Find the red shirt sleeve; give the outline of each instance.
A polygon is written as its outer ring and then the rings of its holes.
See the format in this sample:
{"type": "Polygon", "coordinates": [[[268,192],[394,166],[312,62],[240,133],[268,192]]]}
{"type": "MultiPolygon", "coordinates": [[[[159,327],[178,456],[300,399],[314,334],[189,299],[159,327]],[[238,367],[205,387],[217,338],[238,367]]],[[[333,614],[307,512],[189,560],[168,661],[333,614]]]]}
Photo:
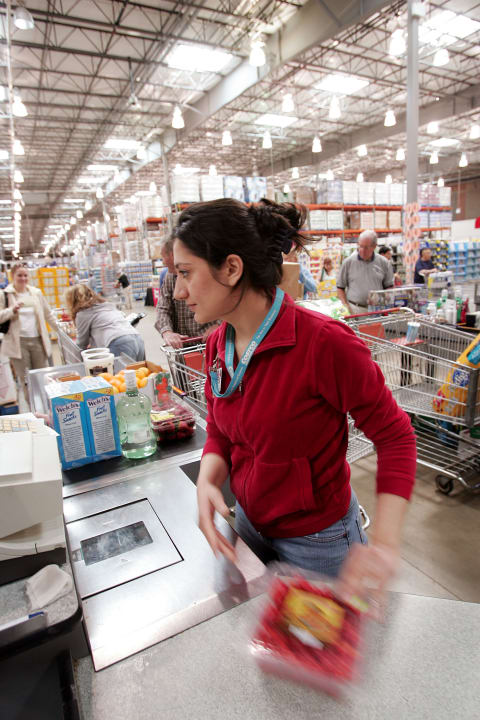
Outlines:
{"type": "Polygon", "coordinates": [[[384,377],[378,365],[373,361],[368,347],[352,330],[342,323],[331,323],[324,327],[324,342],[314,343],[321,351],[321,357],[317,354],[320,372],[317,372],[319,393],[334,407],[342,413],[350,413],[356,425],[375,445],[378,459],[377,476],[377,492],[395,494],[410,500],[415,480],[416,464],[416,446],[415,437],[409,417],[397,404],[385,383],[384,377]]]}

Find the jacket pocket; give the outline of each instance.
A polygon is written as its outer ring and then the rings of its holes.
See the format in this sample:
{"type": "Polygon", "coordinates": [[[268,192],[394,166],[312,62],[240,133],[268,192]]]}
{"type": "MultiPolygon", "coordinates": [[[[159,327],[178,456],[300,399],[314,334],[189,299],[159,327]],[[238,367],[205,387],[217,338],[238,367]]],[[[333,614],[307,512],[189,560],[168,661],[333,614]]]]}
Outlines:
{"type": "Polygon", "coordinates": [[[255,460],[250,475],[246,481],[246,506],[245,510],[252,523],[260,525],[266,525],[292,513],[311,510],[316,508],[312,485],[312,478],[310,462],[305,456],[281,463],[268,463],[255,460]]]}

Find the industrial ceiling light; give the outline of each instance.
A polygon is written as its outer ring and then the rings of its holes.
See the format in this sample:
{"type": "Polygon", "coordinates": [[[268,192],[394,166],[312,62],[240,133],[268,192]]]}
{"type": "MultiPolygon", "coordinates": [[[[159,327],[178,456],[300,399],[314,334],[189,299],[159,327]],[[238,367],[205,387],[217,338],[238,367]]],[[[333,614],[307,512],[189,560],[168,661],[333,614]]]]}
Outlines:
{"type": "Polygon", "coordinates": [[[7,150],[0,149],[0,160],[8,160],[9,156],[9,154],[7,150]]]}
{"type": "Polygon", "coordinates": [[[331,99],[329,109],[329,120],[338,120],[341,116],[341,110],[340,103],[338,97],[334,95],[331,99]]]}
{"type": "Polygon", "coordinates": [[[282,112],[284,112],[289,113],[294,112],[295,107],[294,104],[293,96],[291,93],[287,93],[283,96],[282,105],[282,112]]]}
{"type": "Polygon", "coordinates": [[[87,212],[91,210],[92,208],[92,203],[88,198],[85,202],[85,211],[87,212]]]}
{"type": "Polygon", "coordinates": [[[146,159],[147,155],[147,153],[146,149],[144,145],[140,145],[140,146],[137,151],[136,156],[138,160],[142,160],[146,159]]]}
{"type": "Polygon", "coordinates": [[[217,176],[217,170],[215,164],[211,164],[209,167],[209,176],[213,177],[217,176]]]}
{"type": "Polygon", "coordinates": [[[149,185],[149,192],[153,194],[156,194],[157,192],[157,186],[155,182],[156,181],[151,181],[149,185]]]}
{"type": "Polygon", "coordinates": [[[131,59],[128,57],[129,78],[130,82],[130,96],[128,102],[129,106],[134,110],[141,110],[141,105],[136,95],[135,90],[134,81],[131,63],[131,59]]]}
{"type": "Polygon", "coordinates": [[[183,116],[181,109],[177,104],[174,108],[172,118],[172,128],[177,129],[181,129],[185,127],[183,116]]]}
{"type": "Polygon", "coordinates": [[[430,121],[427,126],[427,133],[430,134],[436,134],[439,130],[439,123],[436,121],[430,121]]]}
{"type": "Polygon", "coordinates": [[[66,223],[64,227],[65,232],[68,232],[66,231],[70,230],[70,226],[71,227],[69,223],[66,223]]]}
{"type": "Polygon", "coordinates": [[[6,86],[0,85],[0,102],[4,102],[7,98],[7,91],[5,87],[6,86]]]}
{"type": "Polygon", "coordinates": [[[79,208],[76,212],[76,216],[79,220],[83,219],[83,213],[79,208]]]}
{"type": "Polygon", "coordinates": [[[480,138],[480,125],[477,124],[473,124],[470,129],[469,139],[471,140],[475,140],[480,138]]]}
{"type": "Polygon", "coordinates": [[[398,148],[396,152],[396,160],[399,161],[405,161],[405,152],[404,148],[398,148]]]}
{"type": "Polygon", "coordinates": [[[232,145],[232,138],[231,133],[229,130],[225,130],[222,134],[222,145],[224,146],[228,146],[232,145]]]}
{"type": "Polygon", "coordinates": [[[406,44],[404,34],[401,29],[396,29],[392,34],[390,39],[389,48],[389,55],[395,57],[405,54],[406,50],[406,44]]]}
{"type": "Polygon", "coordinates": [[[368,150],[366,144],[361,144],[361,145],[357,147],[357,153],[359,157],[362,157],[367,156],[368,152],[368,150]]]}
{"type": "Polygon", "coordinates": [[[387,127],[391,127],[396,125],[396,119],[394,111],[389,109],[386,113],[384,121],[384,126],[387,127]]]}
{"type": "Polygon", "coordinates": [[[77,221],[76,217],[72,216],[71,215],[70,222],[70,223],[72,226],[76,224],[77,222],[77,221]]]}
{"type": "Polygon", "coordinates": [[[104,194],[102,188],[100,187],[98,187],[96,191],[96,198],[100,200],[104,198],[104,194]]]}
{"type": "Polygon", "coordinates": [[[468,160],[467,156],[465,152],[462,152],[461,155],[458,165],[460,167],[464,167],[468,166],[468,160]]]}
{"type": "Polygon", "coordinates": [[[437,186],[440,188],[444,187],[445,183],[443,177],[439,177],[437,182],[437,186]]]}
{"type": "Polygon", "coordinates": [[[439,159],[438,152],[436,151],[432,151],[432,152],[429,159],[429,163],[432,165],[437,164],[439,163],[439,159]]]}
{"type": "Polygon", "coordinates": [[[286,194],[290,193],[290,185],[289,187],[288,183],[285,183],[284,187],[283,185],[283,190],[284,194],[286,194]]]}
{"type": "Polygon", "coordinates": [[[260,38],[256,38],[251,41],[249,60],[250,65],[257,67],[263,67],[266,63],[266,57],[264,49],[265,44],[260,38]]]}
{"type": "Polygon", "coordinates": [[[271,149],[272,147],[272,141],[270,133],[267,129],[263,135],[262,148],[265,149],[271,149]]]}
{"type": "Polygon", "coordinates": [[[22,101],[20,95],[14,95],[14,99],[12,105],[12,114],[16,117],[26,117],[28,114],[27,108],[22,101]]]}
{"type": "Polygon", "coordinates": [[[292,179],[299,179],[300,175],[299,176],[299,171],[298,167],[293,167],[292,169],[292,173],[291,175],[292,179]]]}
{"type": "Polygon", "coordinates": [[[18,6],[16,8],[13,14],[13,19],[15,27],[21,30],[29,30],[34,29],[34,21],[32,16],[30,12],[24,7],[23,3],[19,0],[18,6]]]}
{"type": "Polygon", "coordinates": [[[13,194],[13,199],[16,200],[21,201],[22,199],[22,195],[19,189],[17,188],[15,188],[13,194]]]}
{"type": "Polygon", "coordinates": [[[325,176],[328,181],[333,181],[334,179],[334,174],[332,170],[330,169],[328,169],[325,176]]]}
{"type": "Polygon", "coordinates": [[[24,155],[25,151],[21,142],[19,139],[15,139],[13,145],[13,153],[16,155],[24,155]]]}
{"type": "Polygon", "coordinates": [[[364,176],[362,172],[358,172],[356,178],[356,182],[359,183],[364,182],[364,176]]]}
{"type": "Polygon", "coordinates": [[[439,48],[435,53],[433,61],[433,65],[436,67],[440,67],[444,66],[449,63],[450,59],[448,51],[446,48],[439,48]]]}
{"type": "Polygon", "coordinates": [[[392,176],[391,174],[387,174],[385,177],[385,183],[388,184],[392,184],[393,180],[392,181],[392,176]]]}
{"type": "Polygon", "coordinates": [[[322,152],[322,146],[320,138],[318,135],[315,135],[313,139],[312,146],[312,153],[318,153],[322,152]]]}
{"type": "Polygon", "coordinates": [[[14,182],[20,184],[24,182],[24,177],[21,171],[22,170],[16,169],[14,172],[14,182]]]}

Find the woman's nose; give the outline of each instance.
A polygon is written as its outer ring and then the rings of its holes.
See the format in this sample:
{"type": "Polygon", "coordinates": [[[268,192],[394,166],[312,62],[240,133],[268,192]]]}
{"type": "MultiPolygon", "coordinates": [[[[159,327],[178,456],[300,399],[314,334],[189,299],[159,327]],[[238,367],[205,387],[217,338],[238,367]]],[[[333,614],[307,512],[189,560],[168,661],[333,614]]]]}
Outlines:
{"type": "Polygon", "coordinates": [[[174,292],[174,299],[179,300],[185,299],[187,295],[185,286],[183,281],[180,275],[177,275],[174,292]]]}

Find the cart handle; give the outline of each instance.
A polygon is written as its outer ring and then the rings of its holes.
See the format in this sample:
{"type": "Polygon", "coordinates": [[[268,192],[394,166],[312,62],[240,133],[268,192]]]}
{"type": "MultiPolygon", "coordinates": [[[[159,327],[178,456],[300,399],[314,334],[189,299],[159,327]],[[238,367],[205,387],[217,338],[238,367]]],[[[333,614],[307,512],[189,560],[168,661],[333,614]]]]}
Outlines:
{"type": "Polygon", "coordinates": [[[415,311],[410,308],[406,307],[398,307],[382,310],[372,311],[360,314],[350,315],[345,316],[343,320],[348,320],[358,318],[362,318],[376,316],[385,316],[397,312],[406,312],[411,315],[415,316],[415,311]]]}
{"type": "Polygon", "coordinates": [[[187,339],[183,340],[182,341],[182,345],[191,344],[189,343],[195,344],[199,344],[203,343],[203,336],[197,336],[193,337],[188,337],[187,339]]]}

